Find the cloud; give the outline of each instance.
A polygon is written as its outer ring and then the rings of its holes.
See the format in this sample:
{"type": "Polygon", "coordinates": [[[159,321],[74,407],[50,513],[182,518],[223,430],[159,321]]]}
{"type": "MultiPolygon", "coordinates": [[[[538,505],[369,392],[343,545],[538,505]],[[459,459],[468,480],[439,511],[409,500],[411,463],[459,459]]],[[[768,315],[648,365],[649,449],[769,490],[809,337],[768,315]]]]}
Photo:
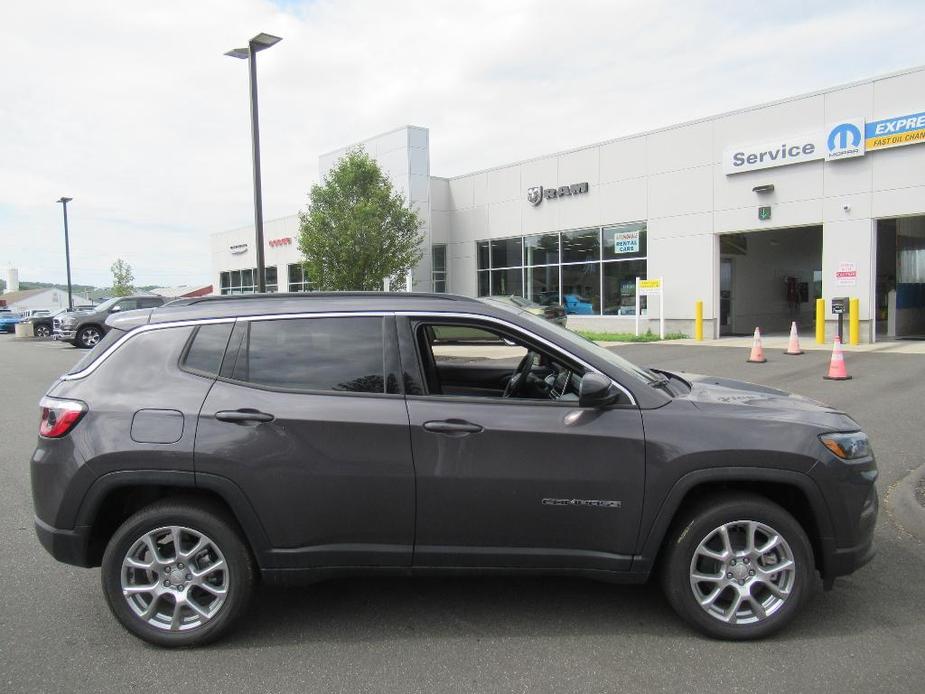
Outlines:
{"type": "Polygon", "coordinates": [[[849,81],[924,62],[921,43],[907,27],[923,25],[923,3],[778,3],[751,7],[748,3],[598,2],[292,2],[225,0],[145,3],[84,0],[78,3],[5,3],[0,15],[5,37],[0,49],[4,70],[0,102],[0,264],[16,263],[24,280],[63,280],[60,196],[69,194],[74,280],[107,285],[111,261],[120,256],[133,265],[139,284],[195,282],[209,278],[208,233],[249,223],[253,217],[246,65],[222,54],[262,30],[285,39],[258,58],[265,219],[288,215],[304,207],[320,153],[409,122],[431,128],[432,173],[454,175],[849,81]]]}

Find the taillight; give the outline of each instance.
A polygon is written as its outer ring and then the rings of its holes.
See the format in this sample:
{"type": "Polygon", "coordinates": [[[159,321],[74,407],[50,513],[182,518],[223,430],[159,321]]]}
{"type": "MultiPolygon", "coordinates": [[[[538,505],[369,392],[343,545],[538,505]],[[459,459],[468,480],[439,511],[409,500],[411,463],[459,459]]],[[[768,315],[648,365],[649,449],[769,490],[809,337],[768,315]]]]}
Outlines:
{"type": "Polygon", "coordinates": [[[70,432],[88,410],[87,405],[82,401],[43,397],[39,404],[41,408],[41,420],[39,434],[44,437],[51,438],[60,438],[70,432]]]}

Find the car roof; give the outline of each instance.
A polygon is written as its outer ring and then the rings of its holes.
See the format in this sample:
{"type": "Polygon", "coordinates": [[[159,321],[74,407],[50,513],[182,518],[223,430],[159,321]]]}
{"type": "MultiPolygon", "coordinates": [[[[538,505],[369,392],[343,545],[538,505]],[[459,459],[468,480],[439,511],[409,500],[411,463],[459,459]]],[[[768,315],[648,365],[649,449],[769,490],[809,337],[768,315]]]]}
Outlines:
{"type": "Polygon", "coordinates": [[[149,322],[154,323],[201,319],[320,312],[390,311],[423,311],[495,313],[486,303],[470,297],[447,294],[380,292],[310,292],[306,293],[283,293],[201,297],[175,300],[151,311],[149,322]]]}

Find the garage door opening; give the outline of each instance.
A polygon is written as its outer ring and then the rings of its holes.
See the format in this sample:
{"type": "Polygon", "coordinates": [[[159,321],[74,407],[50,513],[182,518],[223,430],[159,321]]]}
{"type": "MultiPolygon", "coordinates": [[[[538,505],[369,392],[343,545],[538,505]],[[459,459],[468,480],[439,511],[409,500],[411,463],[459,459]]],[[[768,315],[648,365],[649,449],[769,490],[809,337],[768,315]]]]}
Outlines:
{"type": "Polygon", "coordinates": [[[720,335],[750,335],[757,326],[764,333],[787,333],[795,320],[801,330],[811,329],[814,323],[815,299],[822,296],[822,226],[814,226],[720,235],[720,335]]]}
{"type": "Polygon", "coordinates": [[[925,340],[925,216],[877,220],[876,329],[877,339],[912,339],[925,340]]]}

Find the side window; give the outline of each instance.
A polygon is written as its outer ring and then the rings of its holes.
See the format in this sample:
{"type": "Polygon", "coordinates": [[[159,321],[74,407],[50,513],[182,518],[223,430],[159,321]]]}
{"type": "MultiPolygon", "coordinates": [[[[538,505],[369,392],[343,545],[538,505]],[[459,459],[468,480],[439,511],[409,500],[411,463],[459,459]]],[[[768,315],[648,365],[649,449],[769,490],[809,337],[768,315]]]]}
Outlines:
{"type": "Polygon", "coordinates": [[[202,325],[198,328],[192,337],[182,359],[182,365],[184,369],[205,375],[214,376],[218,374],[233,325],[232,323],[202,325]]]}
{"type": "Polygon", "coordinates": [[[415,337],[428,395],[576,402],[584,369],[566,357],[534,343],[515,331],[508,332],[493,326],[442,322],[418,323],[415,329],[415,337]]]}
{"type": "Polygon", "coordinates": [[[152,298],[148,299],[140,299],[138,302],[138,308],[152,308],[161,306],[164,303],[162,299],[156,298],[152,298]]]}
{"type": "Polygon", "coordinates": [[[127,311],[134,310],[139,308],[138,301],[137,299],[123,299],[116,304],[120,307],[119,311],[127,311]]]}
{"type": "Polygon", "coordinates": [[[385,393],[383,322],[381,317],[324,317],[316,318],[252,321],[248,323],[232,370],[222,369],[223,375],[230,374],[230,378],[266,387],[287,390],[313,390],[367,393],[385,393]]]}

